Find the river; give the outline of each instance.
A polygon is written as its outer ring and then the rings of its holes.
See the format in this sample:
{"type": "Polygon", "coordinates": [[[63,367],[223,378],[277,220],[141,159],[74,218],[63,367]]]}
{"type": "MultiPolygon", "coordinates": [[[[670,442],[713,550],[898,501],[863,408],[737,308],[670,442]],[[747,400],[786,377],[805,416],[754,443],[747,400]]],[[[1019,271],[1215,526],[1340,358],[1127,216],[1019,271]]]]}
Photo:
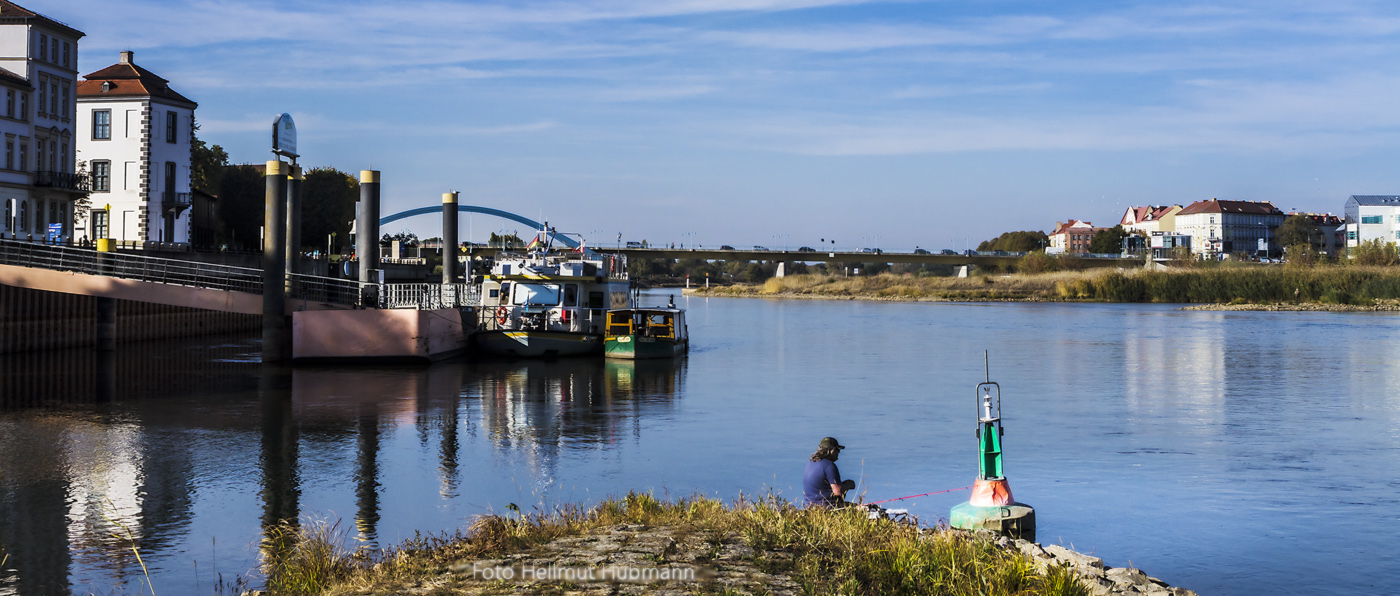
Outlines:
{"type": "MultiPolygon", "coordinates": [[[[0,356],[0,594],[136,593],[147,580],[129,545],[135,540],[157,593],[210,594],[254,569],[262,528],[286,516],[338,521],[348,543],[374,549],[426,533],[455,532],[481,513],[504,512],[511,503],[529,511],[636,491],[731,498],[771,491],[799,500],[802,468],[821,436],[834,435],[847,447],[838,465],[870,501],[970,485],[977,472],[974,385],[984,379],[984,349],[1003,392],[1006,472],[1016,498],[1037,508],[1039,541],[1063,544],[1206,594],[1370,594],[1400,590],[1400,558],[1392,545],[1400,508],[1400,316],[1386,313],[1186,312],[1169,305],[1011,303],[973,304],[678,298],[688,312],[693,352],[677,362],[449,362],[423,366],[264,369],[254,338],[223,338],[124,345],[111,363],[83,350],[0,356]]],[[[900,502],[924,522],[935,523],[968,494],[965,490],[900,502]]]]}

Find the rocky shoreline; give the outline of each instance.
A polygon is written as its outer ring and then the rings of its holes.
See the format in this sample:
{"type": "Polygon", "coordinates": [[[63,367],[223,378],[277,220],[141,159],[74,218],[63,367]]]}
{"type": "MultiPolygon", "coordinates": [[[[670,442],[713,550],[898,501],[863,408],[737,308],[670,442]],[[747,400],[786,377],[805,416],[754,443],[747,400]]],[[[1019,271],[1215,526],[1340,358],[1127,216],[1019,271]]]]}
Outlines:
{"type": "MultiPolygon", "coordinates": [[[[665,596],[707,593],[795,596],[803,593],[803,587],[788,573],[801,559],[783,549],[759,550],[749,547],[740,532],[728,532],[718,540],[668,527],[649,527],[638,524],[617,524],[580,536],[559,538],[525,552],[487,559],[464,559],[446,563],[401,582],[337,590],[335,594],[503,594],[634,595],[665,596]]],[[[1192,591],[1170,585],[1137,569],[1107,567],[1100,558],[1076,552],[1055,544],[1043,545],[982,531],[977,533],[941,528],[921,531],[930,538],[945,531],[969,540],[985,541],[1026,558],[1038,568],[1061,566],[1072,568],[1094,596],[1141,594],[1183,596],[1196,594],[1192,591]]]]}

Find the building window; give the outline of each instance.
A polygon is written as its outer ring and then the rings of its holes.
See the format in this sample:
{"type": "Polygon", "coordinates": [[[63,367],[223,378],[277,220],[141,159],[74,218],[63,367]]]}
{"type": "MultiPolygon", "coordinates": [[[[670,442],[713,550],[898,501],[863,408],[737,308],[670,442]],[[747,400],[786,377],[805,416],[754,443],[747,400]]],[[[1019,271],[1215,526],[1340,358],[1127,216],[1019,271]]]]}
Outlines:
{"type": "Polygon", "coordinates": [[[46,145],[46,139],[40,138],[35,140],[35,154],[36,158],[35,165],[35,171],[43,169],[44,158],[46,145]]]}
{"type": "Polygon", "coordinates": [[[14,118],[15,114],[15,90],[7,90],[6,103],[6,117],[14,118]]]}
{"type": "Polygon", "coordinates": [[[19,206],[19,230],[26,233],[29,229],[27,201],[20,201],[19,206]]]}
{"type": "Polygon", "coordinates": [[[61,109],[62,119],[67,120],[70,116],[70,86],[68,81],[62,81],[62,105],[61,109]]]}
{"type": "Polygon", "coordinates": [[[56,81],[52,81],[50,84],[50,104],[49,115],[54,118],[59,117],[58,98],[59,100],[58,91],[58,85],[56,81]]]}
{"type": "Polygon", "coordinates": [[[1347,239],[1350,240],[1356,240],[1357,238],[1357,232],[1355,231],[1348,231],[1347,234],[1347,239]]]}
{"type": "Polygon", "coordinates": [[[93,115],[93,140],[110,140],[111,136],[111,114],[110,110],[94,110],[93,115]]]}
{"type": "Polygon", "coordinates": [[[110,191],[110,185],[111,165],[110,161],[92,161],[92,188],[94,192],[106,192],[110,191]]]}
{"type": "Polygon", "coordinates": [[[14,169],[14,157],[15,144],[13,140],[7,140],[5,146],[5,169],[12,170],[14,169]]]}
{"type": "Polygon", "coordinates": [[[64,141],[61,145],[61,149],[59,153],[59,163],[56,171],[66,172],[70,170],[70,163],[68,156],[68,143],[64,141]]]}
{"type": "Polygon", "coordinates": [[[108,238],[108,211],[104,210],[94,210],[91,212],[93,220],[95,238],[108,238]]]}
{"type": "Polygon", "coordinates": [[[23,171],[27,170],[27,159],[28,147],[26,143],[21,142],[19,147],[18,168],[16,169],[23,171]]]}
{"type": "Polygon", "coordinates": [[[49,171],[55,172],[60,171],[57,156],[57,143],[51,141],[49,144],[49,171]]]}
{"type": "Polygon", "coordinates": [[[28,121],[28,116],[27,93],[21,92],[19,95],[19,119],[23,121],[28,121]]]}
{"type": "Polygon", "coordinates": [[[65,41],[63,44],[62,64],[66,67],[71,67],[70,58],[70,43],[65,41]]]}
{"type": "Polygon", "coordinates": [[[37,115],[42,116],[46,115],[46,109],[48,94],[48,84],[47,77],[41,77],[38,87],[37,115]]]}
{"type": "Polygon", "coordinates": [[[49,203],[49,216],[48,223],[53,224],[62,222],[62,218],[60,216],[60,204],[56,201],[49,203]]]}
{"type": "Polygon", "coordinates": [[[45,60],[47,55],[48,37],[46,34],[40,34],[37,53],[36,52],[38,60],[45,60]]]}
{"type": "Polygon", "coordinates": [[[1382,223],[1383,217],[1378,215],[1376,216],[1364,216],[1360,219],[1362,224],[1378,224],[1382,223]]]}
{"type": "Polygon", "coordinates": [[[169,143],[177,143],[177,136],[178,114],[173,111],[168,111],[166,114],[166,141],[169,143]]]}
{"type": "Polygon", "coordinates": [[[51,40],[50,49],[50,62],[58,63],[59,59],[59,40],[55,38],[51,40]]]}

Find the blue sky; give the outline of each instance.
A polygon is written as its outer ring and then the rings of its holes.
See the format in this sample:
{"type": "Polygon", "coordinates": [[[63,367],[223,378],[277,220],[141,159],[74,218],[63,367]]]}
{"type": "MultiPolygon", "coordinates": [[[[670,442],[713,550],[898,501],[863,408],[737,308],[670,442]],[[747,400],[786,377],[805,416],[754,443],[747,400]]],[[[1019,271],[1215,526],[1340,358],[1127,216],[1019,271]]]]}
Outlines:
{"type": "MultiPolygon", "coordinates": [[[[84,75],[115,62],[121,49],[198,103],[203,139],[226,148],[235,162],[265,162],[272,120],[285,110],[298,121],[303,164],[383,171],[385,212],[436,204],[447,189],[462,192],[462,202],[515,211],[597,239],[796,247],[834,238],[839,246],[958,248],[1012,229],[1046,230],[1069,218],[1112,224],[1129,205],[1187,203],[1200,199],[1267,200],[1284,209],[1339,212],[1348,194],[1399,193],[1400,4],[1377,1],[1098,2],[1028,1],[689,0],[456,2],[67,0],[42,4],[32,0],[24,5],[84,30],[79,66],[84,75]]],[[[462,224],[478,236],[519,225],[479,215],[462,224]]],[[[433,217],[421,217],[388,226],[434,237],[441,227],[433,217]]]]}

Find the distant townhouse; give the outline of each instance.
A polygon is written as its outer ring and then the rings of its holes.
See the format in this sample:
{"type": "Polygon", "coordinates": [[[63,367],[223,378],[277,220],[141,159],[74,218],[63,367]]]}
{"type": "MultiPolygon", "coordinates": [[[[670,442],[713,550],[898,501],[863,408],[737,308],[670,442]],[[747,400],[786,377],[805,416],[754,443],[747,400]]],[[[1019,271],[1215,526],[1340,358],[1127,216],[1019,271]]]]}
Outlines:
{"type": "Polygon", "coordinates": [[[1344,233],[1344,220],[1330,213],[1324,214],[1292,212],[1288,216],[1303,215],[1319,230],[1322,236],[1322,244],[1319,249],[1322,253],[1329,255],[1336,255],[1346,245],[1343,239],[1344,233]]]}
{"type": "Polygon", "coordinates": [[[187,243],[191,241],[190,190],[191,138],[197,104],[171,88],[168,81],[135,64],[132,51],[123,51],[118,63],[84,76],[78,87],[78,120],[80,147],[92,176],[91,235],[126,241],[187,243]]]}
{"type": "Polygon", "coordinates": [[[1184,209],[1181,205],[1161,206],[1152,206],[1129,207],[1120,220],[1120,224],[1128,233],[1137,232],[1144,236],[1152,236],[1156,232],[1175,232],[1175,215],[1184,209]]]}
{"type": "Polygon", "coordinates": [[[1050,247],[1045,251],[1049,254],[1076,254],[1089,252],[1089,247],[1095,233],[1108,228],[1096,227],[1091,223],[1086,221],[1069,220],[1065,222],[1056,222],[1056,227],[1049,235],[1050,247]]]}
{"type": "Polygon", "coordinates": [[[1345,245],[1348,249],[1358,246],[1361,242],[1378,239],[1392,243],[1400,241],[1400,196],[1390,195],[1351,195],[1345,203],[1344,212],[1345,219],[1344,223],[1345,245]]]}
{"type": "Polygon", "coordinates": [[[1212,199],[1193,203],[1175,215],[1176,232],[1191,236],[1191,250],[1197,254],[1216,254],[1247,253],[1253,255],[1265,250],[1270,255],[1276,255],[1280,252],[1274,232],[1286,217],[1282,211],[1267,201],[1235,201],[1212,199]]]}
{"type": "Polygon", "coordinates": [[[4,92],[4,105],[0,109],[0,134],[4,135],[4,157],[0,169],[0,200],[4,205],[4,221],[0,223],[0,233],[10,238],[58,241],[74,240],[74,206],[87,192],[87,178],[76,173],[76,113],[77,43],[85,34],[65,24],[5,0],[0,0],[0,92],[4,92]]]}

